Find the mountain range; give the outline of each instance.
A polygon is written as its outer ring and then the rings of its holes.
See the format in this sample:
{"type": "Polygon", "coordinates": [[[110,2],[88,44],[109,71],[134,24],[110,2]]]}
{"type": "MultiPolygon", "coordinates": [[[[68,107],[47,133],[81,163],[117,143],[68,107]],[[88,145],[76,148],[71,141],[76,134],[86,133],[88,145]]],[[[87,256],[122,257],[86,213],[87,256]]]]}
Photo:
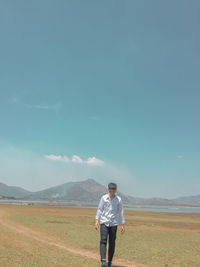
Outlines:
{"type": "MultiPolygon", "coordinates": [[[[20,187],[13,186],[9,186],[3,183],[0,183],[0,198],[10,198],[28,200],[39,200],[60,201],[64,201],[83,205],[86,204],[91,204],[96,205],[99,201],[100,197],[107,192],[107,188],[93,179],[87,179],[87,180],[75,182],[69,182],[42,190],[34,192],[29,191],[24,189],[20,187]]],[[[181,205],[196,206],[200,206],[200,195],[180,197],[172,199],[160,198],[155,197],[153,198],[141,198],[130,196],[119,191],[117,193],[122,199],[124,204],[129,206],[134,205],[181,205]]]]}

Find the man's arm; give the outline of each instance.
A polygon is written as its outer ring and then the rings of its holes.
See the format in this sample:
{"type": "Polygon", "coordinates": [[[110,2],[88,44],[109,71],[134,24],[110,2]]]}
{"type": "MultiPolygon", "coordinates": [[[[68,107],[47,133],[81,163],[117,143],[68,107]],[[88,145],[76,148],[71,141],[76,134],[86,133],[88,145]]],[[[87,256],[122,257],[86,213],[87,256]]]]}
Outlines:
{"type": "Polygon", "coordinates": [[[121,228],[121,229],[122,234],[125,230],[125,225],[124,210],[122,201],[120,198],[119,207],[119,214],[120,222],[122,227],[121,228]]]}
{"type": "Polygon", "coordinates": [[[99,225],[100,218],[103,211],[104,201],[103,196],[102,196],[99,203],[95,218],[96,219],[95,224],[95,228],[98,229],[99,225]]]}
{"type": "Polygon", "coordinates": [[[121,224],[125,224],[124,211],[122,200],[120,198],[119,207],[119,216],[121,224]]]}

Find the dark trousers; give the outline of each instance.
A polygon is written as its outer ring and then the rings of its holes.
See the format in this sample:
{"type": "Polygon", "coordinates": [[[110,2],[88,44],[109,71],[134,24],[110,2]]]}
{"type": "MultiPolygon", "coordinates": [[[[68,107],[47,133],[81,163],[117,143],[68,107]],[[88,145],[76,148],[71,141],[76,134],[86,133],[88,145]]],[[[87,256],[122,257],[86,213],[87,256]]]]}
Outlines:
{"type": "Polygon", "coordinates": [[[107,239],[108,235],[109,237],[109,242],[108,257],[108,261],[110,261],[111,263],[114,254],[115,248],[115,244],[117,229],[117,225],[115,226],[107,226],[104,224],[100,224],[100,250],[101,260],[106,260],[106,255],[107,239]]]}

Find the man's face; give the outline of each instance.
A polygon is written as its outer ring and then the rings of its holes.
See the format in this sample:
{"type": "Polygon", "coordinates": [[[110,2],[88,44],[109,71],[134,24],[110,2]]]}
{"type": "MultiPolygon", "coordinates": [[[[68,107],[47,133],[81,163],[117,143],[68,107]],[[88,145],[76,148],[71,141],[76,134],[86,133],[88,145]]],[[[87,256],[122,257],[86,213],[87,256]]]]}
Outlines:
{"type": "Polygon", "coordinates": [[[109,193],[109,194],[111,197],[115,196],[117,190],[115,189],[108,189],[109,193]]]}

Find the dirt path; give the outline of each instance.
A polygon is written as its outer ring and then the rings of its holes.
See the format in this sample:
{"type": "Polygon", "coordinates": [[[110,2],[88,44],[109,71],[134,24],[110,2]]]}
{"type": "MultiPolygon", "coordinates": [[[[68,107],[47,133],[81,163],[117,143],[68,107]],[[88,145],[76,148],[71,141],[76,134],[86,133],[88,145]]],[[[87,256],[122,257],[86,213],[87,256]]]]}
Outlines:
{"type": "MultiPolygon", "coordinates": [[[[63,249],[69,252],[80,256],[85,257],[99,261],[100,257],[99,254],[96,253],[92,251],[69,245],[58,242],[44,233],[37,231],[31,229],[18,223],[14,222],[10,220],[8,214],[4,211],[0,210],[0,223],[10,229],[18,233],[20,233],[32,239],[34,239],[40,242],[63,249]]],[[[113,265],[115,265],[119,267],[147,267],[147,265],[145,265],[131,261],[123,259],[118,258],[114,257],[116,258],[113,261],[113,265]]]]}

